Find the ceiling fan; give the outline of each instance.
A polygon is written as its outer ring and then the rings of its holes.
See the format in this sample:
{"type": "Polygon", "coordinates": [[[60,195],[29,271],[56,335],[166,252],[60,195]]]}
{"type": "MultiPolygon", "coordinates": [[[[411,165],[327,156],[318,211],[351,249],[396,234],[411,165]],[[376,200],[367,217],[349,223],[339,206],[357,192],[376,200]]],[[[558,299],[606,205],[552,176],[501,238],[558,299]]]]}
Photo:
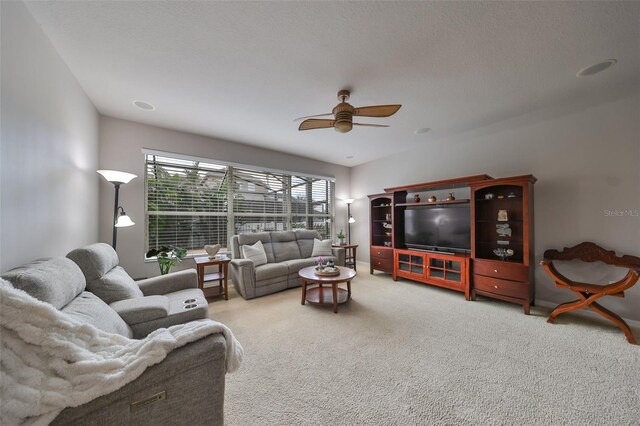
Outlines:
{"type": "Polygon", "coordinates": [[[334,107],[331,113],[320,114],[316,115],[301,117],[294,120],[295,121],[304,119],[297,130],[301,131],[334,127],[337,132],[344,133],[351,131],[353,126],[384,127],[390,127],[387,125],[360,123],[354,123],[352,120],[353,116],[374,117],[388,117],[393,115],[400,109],[401,105],[380,105],[361,107],[357,108],[347,103],[350,97],[350,90],[339,90],[337,97],[340,103],[334,107]],[[316,119],[315,117],[329,116],[334,115],[334,119],[316,119]]]}

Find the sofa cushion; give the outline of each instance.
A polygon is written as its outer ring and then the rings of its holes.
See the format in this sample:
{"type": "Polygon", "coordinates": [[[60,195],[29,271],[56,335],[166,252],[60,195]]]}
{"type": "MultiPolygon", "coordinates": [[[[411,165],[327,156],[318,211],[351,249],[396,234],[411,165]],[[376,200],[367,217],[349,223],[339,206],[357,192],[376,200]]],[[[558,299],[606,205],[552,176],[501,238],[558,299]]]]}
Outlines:
{"type": "Polygon", "coordinates": [[[333,256],[332,247],[332,242],[330,239],[324,240],[314,239],[313,249],[311,257],[324,256],[333,256]]]}
{"type": "Polygon", "coordinates": [[[126,272],[122,267],[116,266],[103,276],[87,283],[87,290],[93,293],[108,304],[121,300],[134,298],[143,297],[144,295],[136,283],[126,272]]]}
{"type": "Polygon", "coordinates": [[[282,263],[270,263],[259,266],[255,268],[256,277],[256,281],[260,281],[280,277],[286,277],[289,272],[288,266],[282,263]]]}
{"type": "Polygon", "coordinates": [[[76,249],[67,254],[67,257],[75,262],[80,268],[85,276],[87,282],[90,282],[105,275],[105,274],[120,263],[116,251],[110,245],[103,243],[96,243],[84,247],[76,249]]]}
{"type": "Polygon", "coordinates": [[[315,265],[315,258],[308,258],[304,259],[294,259],[281,262],[289,268],[289,274],[296,274],[302,269],[306,267],[313,266],[315,265]]]}
{"type": "Polygon", "coordinates": [[[254,264],[254,266],[259,266],[267,263],[267,257],[263,245],[262,241],[258,241],[252,245],[242,245],[241,250],[243,258],[251,260],[254,264]]]}
{"type": "Polygon", "coordinates": [[[307,258],[311,257],[313,249],[313,242],[315,238],[320,239],[321,237],[318,231],[314,230],[296,230],[295,233],[301,255],[301,258],[307,258]]]}
{"type": "Polygon", "coordinates": [[[271,244],[271,234],[267,232],[263,232],[259,233],[238,234],[237,239],[239,246],[246,245],[253,245],[258,241],[262,241],[264,249],[267,256],[267,262],[272,263],[276,262],[273,252],[271,244]]]}
{"type": "Polygon", "coordinates": [[[132,330],[118,314],[104,302],[95,295],[89,292],[84,291],[61,310],[66,314],[80,322],[90,324],[103,331],[117,334],[131,338],[133,335],[132,330]]]}
{"type": "Polygon", "coordinates": [[[295,233],[292,231],[283,231],[279,232],[271,232],[271,243],[276,263],[277,262],[281,262],[287,260],[301,258],[301,255],[295,233]]]}
{"type": "Polygon", "coordinates": [[[10,282],[14,287],[24,291],[38,300],[49,303],[58,309],[62,308],[70,302],[85,289],[85,279],[79,267],[72,260],[62,257],[49,259],[43,259],[32,262],[13,269],[0,276],[10,282]]]}

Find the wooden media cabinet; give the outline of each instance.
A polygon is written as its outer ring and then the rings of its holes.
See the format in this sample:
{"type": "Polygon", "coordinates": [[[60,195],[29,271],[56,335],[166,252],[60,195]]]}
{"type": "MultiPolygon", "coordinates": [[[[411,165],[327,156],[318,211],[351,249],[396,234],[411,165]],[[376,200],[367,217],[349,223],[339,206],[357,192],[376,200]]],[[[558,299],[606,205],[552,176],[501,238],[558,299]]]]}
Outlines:
{"type": "Polygon", "coordinates": [[[459,291],[464,293],[467,300],[470,300],[469,271],[469,262],[470,256],[465,254],[450,254],[420,251],[416,250],[408,250],[396,249],[394,252],[394,265],[393,278],[395,282],[398,277],[459,291]]]}
{"type": "Polygon", "coordinates": [[[522,305],[525,314],[529,314],[530,306],[535,303],[533,224],[533,186],[537,179],[531,175],[495,179],[487,175],[471,176],[383,189],[384,193],[370,195],[370,272],[377,270],[393,273],[394,282],[401,278],[462,292],[467,300],[475,300],[476,294],[522,305]],[[470,253],[451,253],[411,249],[416,246],[405,240],[405,209],[443,207],[465,204],[470,207],[470,253]],[[437,201],[429,201],[433,195],[437,201]]]}

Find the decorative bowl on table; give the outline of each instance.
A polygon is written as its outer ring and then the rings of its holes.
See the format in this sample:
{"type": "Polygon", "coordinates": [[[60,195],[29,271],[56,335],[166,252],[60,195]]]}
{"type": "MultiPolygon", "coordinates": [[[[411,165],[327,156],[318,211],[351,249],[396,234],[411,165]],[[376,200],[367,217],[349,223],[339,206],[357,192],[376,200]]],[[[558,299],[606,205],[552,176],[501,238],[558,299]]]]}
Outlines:
{"type": "Polygon", "coordinates": [[[319,276],[336,276],[340,274],[340,272],[339,268],[335,267],[329,267],[325,266],[321,268],[317,266],[315,269],[315,274],[319,276]]]}

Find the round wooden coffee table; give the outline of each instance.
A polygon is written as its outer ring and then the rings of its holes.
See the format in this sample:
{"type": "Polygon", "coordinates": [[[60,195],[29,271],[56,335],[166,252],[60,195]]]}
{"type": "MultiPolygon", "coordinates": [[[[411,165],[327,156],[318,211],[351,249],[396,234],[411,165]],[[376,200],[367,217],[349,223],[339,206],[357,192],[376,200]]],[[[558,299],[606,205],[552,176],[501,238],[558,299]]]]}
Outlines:
{"type": "Polygon", "coordinates": [[[349,268],[337,266],[341,274],[334,276],[319,276],[315,274],[315,266],[311,266],[298,271],[302,286],[302,293],[301,304],[304,305],[305,301],[312,304],[325,305],[332,305],[334,313],[338,313],[338,304],[344,303],[350,299],[351,295],[351,281],[357,274],[355,270],[349,268]],[[338,284],[347,282],[347,289],[339,288],[338,284]],[[317,284],[317,287],[307,288],[309,284],[317,284]]]}

